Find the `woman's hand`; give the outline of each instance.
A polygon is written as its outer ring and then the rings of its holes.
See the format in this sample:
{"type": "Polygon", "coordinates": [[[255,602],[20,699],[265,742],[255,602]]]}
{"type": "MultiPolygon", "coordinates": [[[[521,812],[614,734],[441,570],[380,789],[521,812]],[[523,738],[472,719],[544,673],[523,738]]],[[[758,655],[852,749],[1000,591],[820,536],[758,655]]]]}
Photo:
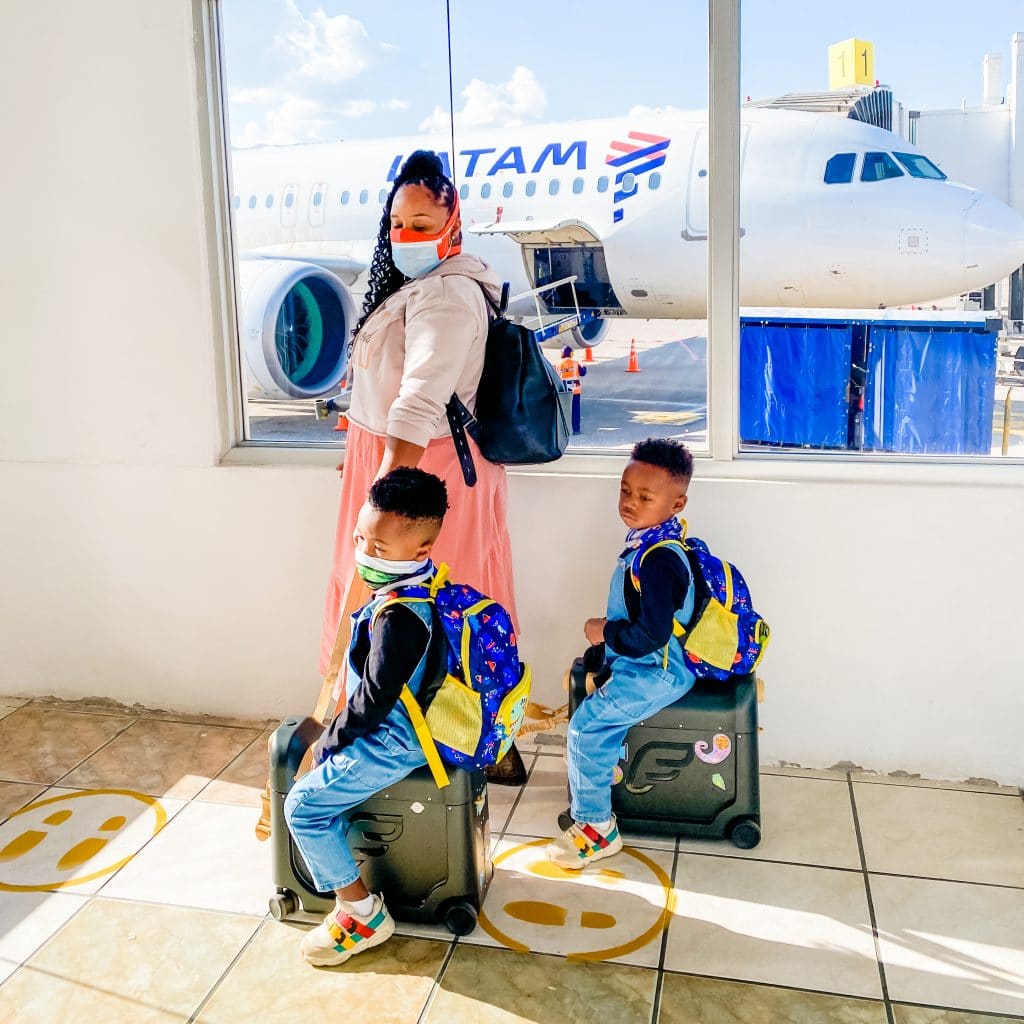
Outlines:
{"type": "Polygon", "coordinates": [[[591,645],[599,644],[604,642],[604,627],[607,621],[607,618],[591,618],[586,620],[584,627],[584,636],[591,645]]]}
{"type": "Polygon", "coordinates": [[[424,454],[425,448],[405,440],[387,435],[385,443],[385,450],[382,461],[375,477],[375,481],[388,473],[393,469],[401,467],[416,467],[424,454]]]}

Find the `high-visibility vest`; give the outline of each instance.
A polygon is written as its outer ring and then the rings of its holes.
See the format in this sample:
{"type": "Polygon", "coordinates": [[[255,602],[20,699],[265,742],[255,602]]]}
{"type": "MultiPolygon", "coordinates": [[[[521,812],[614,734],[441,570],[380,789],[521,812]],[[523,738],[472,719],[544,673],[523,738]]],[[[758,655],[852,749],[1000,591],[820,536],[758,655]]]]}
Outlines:
{"type": "Polygon", "coordinates": [[[576,360],[570,357],[566,357],[561,360],[558,366],[558,371],[561,379],[570,382],[570,390],[575,394],[580,394],[582,389],[579,369],[579,365],[576,360]]]}

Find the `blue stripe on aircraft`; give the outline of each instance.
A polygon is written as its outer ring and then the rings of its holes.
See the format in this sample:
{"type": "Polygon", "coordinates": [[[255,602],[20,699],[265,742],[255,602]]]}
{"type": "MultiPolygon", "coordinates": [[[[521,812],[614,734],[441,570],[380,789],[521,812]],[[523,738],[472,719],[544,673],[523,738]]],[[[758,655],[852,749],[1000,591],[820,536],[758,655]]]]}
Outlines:
{"type": "Polygon", "coordinates": [[[618,185],[628,173],[636,176],[661,166],[665,163],[666,157],[663,155],[641,166],[632,168],[627,168],[621,171],[616,176],[615,181],[618,185]]]}
{"type": "Polygon", "coordinates": [[[616,167],[620,167],[627,163],[653,155],[667,149],[671,140],[666,140],[647,147],[633,151],[617,158],[605,161],[609,166],[616,167]]]}

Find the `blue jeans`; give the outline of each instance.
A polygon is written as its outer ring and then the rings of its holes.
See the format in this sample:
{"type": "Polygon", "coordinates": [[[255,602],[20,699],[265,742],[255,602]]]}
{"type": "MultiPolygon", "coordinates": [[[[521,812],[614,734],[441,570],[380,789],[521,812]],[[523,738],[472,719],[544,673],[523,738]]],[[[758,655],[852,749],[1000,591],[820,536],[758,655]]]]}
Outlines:
{"type": "Polygon", "coordinates": [[[334,754],[296,782],[285,800],[285,814],[289,829],[320,893],[343,888],[361,878],[348,844],[349,823],[346,813],[377,793],[403,779],[416,768],[427,762],[410,724],[393,721],[397,708],[379,729],[334,754]]]}
{"type": "Polygon", "coordinates": [[[613,771],[619,761],[621,748],[630,727],[680,699],[694,684],[694,675],[684,668],[668,671],[650,664],[620,656],[613,659],[611,678],[579,705],[569,722],[567,737],[567,756],[571,798],[570,813],[575,821],[583,823],[603,822],[612,818],[611,791],[613,771]]]}

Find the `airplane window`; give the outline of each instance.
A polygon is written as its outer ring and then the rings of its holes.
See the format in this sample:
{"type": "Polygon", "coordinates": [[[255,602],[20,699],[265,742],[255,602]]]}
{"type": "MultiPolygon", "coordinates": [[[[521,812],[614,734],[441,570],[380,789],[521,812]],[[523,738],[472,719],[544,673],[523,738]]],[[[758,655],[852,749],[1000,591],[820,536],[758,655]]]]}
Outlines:
{"type": "Polygon", "coordinates": [[[600,193],[607,191],[609,184],[609,180],[607,176],[602,176],[598,178],[597,187],[597,191],[600,193]]]}
{"type": "Polygon", "coordinates": [[[856,159],[856,153],[840,153],[831,157],[827,162],[824,174],[824,183],[828,184],[843,183],[848,183],[852,181],[856,159]]]}
{"type": "Polygon", "coordinates": [[[492,188],[489,183],[484,183],[481,187],[480,193],[480,197],[485,199],[489,197],[491,193],[492,188]]]}
{"type": "Polygon", "coordinates": [[[895,152],[893,156],[904,166],[911,176],[921,178],[940,180],[946,180],[947,176],[930,160],[925,156],[918,154],[895,152]]]}
{"type": "Polygon", "coordinates": [[[359,195],[359,204],[365,204],[368,202],[369,194],[367,189],[362,189],[359,195]]]}
{"type": "Polygon", "coordinates": [[[268,209],[272,208],[274,199],[272,194],[268,194],[265,199],[265,207],[268,209]]]}
{"type": "Polygon", "coordinates": [[[465,200],[468,198],[470,190],[468,184],[463,184],[459,189],[459,195],[461,200],[465,200]]]}
{"type": "Polygon", "coordinates": [[[312,201],[314,207],[320,207],[323,197],[321,192],[317,191],[314,195],[312,201]]]}
{"type": "Polygon", "coordinates": [[[623,176],[621,184],[622,190],[626,192],[631,192],[635,187],[636,179],[634,173],[628,173],[623,176]]]}
{"type": "Polygon", "coordinates": [[[648,181],[648,186],[650,190],[655,190],[659,188],[661,183],[661,175],[657,171],[650,174],[648,181]]]}
{"type": "Polygon", "coordinates": [[[291,208],[294,204],[295,198],[294,193],[288,193],[285,197],[284,204],[286,208],[291,208]]]}
{"type": "Polygon", "coordinates": [[[889,154],[882,152],[869,152],[865,154],[861,177],[861,181],[878,181],[896,177],[903,176],[903,173],[889,154]]]}
{"type": "Polygon", "coordinates": [[[578,177],[574,179],[572,186],[573,193],[578,195],[582,192],[584,185],[584,180],[578,177]]]}
{"type": "Polygon", "coordinates": [[[559,192],[560,183],[558,179],[552,179],[549,183],[548,190],[550,195],[555,195],[559,192]]]}
{"type": "Polygon", "coordinates": [[[248,201],[248,207],[251,209],[255,209],[257,202],[257,196],[251,195],[248,201]]]}
{"type": "Polygon", "coordinates": [[[240,208],[241,199],[239,195],[234,195],[234,207],[236,210],[240,208]]]}
{"type": "Polygon", "coordinates": [[[341,192],[340,199],[340,203],[343,205],[347,205],[349,201],[350,197],[350,193],[347,189],[341,192]]]}
{"type": "Polygon", "coordinates": [[[379,191],[378,198],[378,202],[382,205],[386,202],[388,194],[388,190],[383,188],[379,191]]]}
{"type": "Polygon", "coordinates": [[[503,185],[502,193],[505,198],[508,198],[512,196],[514,188],[513,184],[510,180],[503,185]]]}
{"type": "Polygon", "coordinates": [[[531,180],[526,183],[525,190],[525,194],[528,196],[533,196],[536,191],[536,181],[531,180]]]}

